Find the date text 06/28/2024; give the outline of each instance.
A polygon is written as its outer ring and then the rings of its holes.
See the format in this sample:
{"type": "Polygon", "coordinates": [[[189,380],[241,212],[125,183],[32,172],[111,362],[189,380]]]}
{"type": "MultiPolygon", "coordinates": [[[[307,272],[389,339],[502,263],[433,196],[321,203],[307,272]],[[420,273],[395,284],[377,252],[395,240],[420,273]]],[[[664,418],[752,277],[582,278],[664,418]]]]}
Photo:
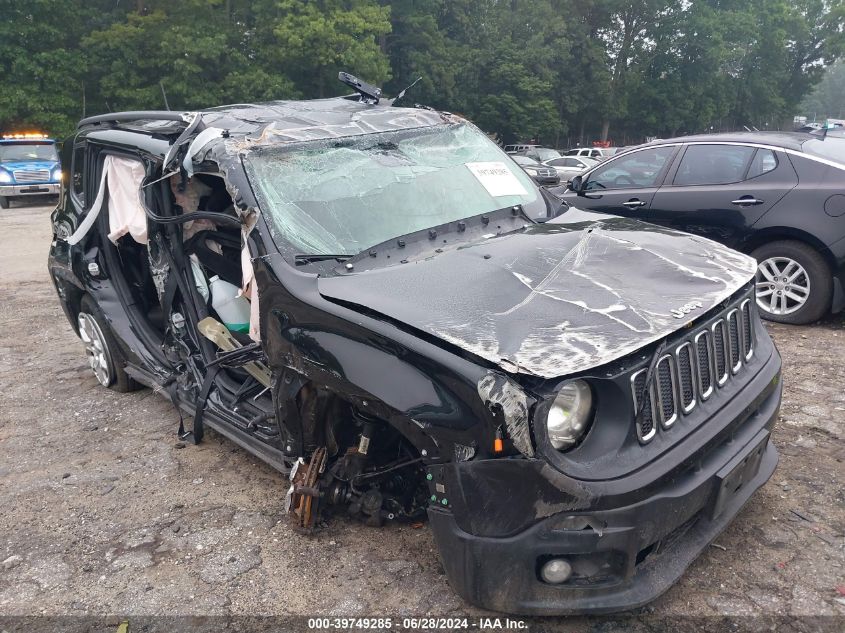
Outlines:
{"type": "Polygon", "coordinates": [[[308,619],[308,630],[364,630],[377,631],[402,630],[419,631],[442,630],[446,631],[465,630],[528,630],[528,623],[522,619],[516,618],[482,617],[478,618],[456,617],[404,617],[400,619],[385,617],[375,617],[371,618],[359,617],[317,617],[308,619]]]}

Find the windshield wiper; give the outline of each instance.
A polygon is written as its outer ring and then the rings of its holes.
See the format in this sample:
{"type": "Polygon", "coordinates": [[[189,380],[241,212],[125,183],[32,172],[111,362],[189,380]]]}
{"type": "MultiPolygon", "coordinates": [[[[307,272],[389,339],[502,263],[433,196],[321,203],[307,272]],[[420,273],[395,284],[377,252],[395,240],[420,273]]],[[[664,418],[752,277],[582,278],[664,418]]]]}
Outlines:
{"type": "Polygon", "coordinates": [[[350,259],[354,255],[344,254],[295,254],[294,259],[296,265],[304,265],[321,261],[336,260],[340,262],[350,259]]]}

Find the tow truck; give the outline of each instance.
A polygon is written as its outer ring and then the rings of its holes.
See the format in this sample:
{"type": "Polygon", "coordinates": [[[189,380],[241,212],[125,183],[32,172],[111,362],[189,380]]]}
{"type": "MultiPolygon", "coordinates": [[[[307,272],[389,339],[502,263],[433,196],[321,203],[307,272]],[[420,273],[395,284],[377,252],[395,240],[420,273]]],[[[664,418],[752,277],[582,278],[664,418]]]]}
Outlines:
{"type": "Polygon", "coordinates": [[[0,136],[0,208],[8,209],[11,201],[35,197],[49,196],[57,199],[60,191],[61,174],[56,145],[56,141],[41,133],[13,133],[0,136]]]}

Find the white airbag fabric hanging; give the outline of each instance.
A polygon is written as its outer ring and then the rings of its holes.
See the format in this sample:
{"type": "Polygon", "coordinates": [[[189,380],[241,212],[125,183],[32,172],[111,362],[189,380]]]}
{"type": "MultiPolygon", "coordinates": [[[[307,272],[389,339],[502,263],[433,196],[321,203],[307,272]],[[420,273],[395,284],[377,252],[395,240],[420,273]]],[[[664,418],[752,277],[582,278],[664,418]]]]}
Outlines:
{"type": "Polygon", "coordinates": [[[114,242],[128,232],[139,244],[147,244],[147,218],[141,198],[141,187],[144,177],[144,165],[139,161],[115,156],[107,155],[104,160],[103,170],[96,198],[83,221],[67,242],[73,246],[82,240],[96,220],[101,210],[106,188],[108,185],[109,199],[109,239],[114,242]]]}
{"type": "Polygon", "coordinates": [[[147,229],[147,217],[141,199],[141,188],[145,174],[143,164],[135,160],[112,156],[108,156],[109,215],[109,222],[110,232],[107,236],[113,243],[128,232],[138,244],[147,244],[148,240],[147,229]]]}

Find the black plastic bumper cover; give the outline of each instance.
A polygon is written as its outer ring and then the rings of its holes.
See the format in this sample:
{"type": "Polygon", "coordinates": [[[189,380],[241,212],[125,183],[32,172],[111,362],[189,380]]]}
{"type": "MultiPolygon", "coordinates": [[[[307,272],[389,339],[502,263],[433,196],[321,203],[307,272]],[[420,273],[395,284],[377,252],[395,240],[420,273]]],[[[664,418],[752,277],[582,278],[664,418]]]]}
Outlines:
{"type": "Polygon", "coordinates": [[[727,441],[701,458],[698,466],[671,480],[650,496],[625,507],[594,511],[562,512],[546,517],[523,531],[504,537],[477,536],[461,529],[449,508],[430,507],[430,521],[451,586],[468,602],[493,610],[524,615],[554,615],[572,613],[609,613],[635,608],[653,600],[672,586],[696,557],[724,530],[752,495],[771,477],[779,459],[775,448],[769,441],[769,432],[777,416],[780,402],[780,383],[727,441]],[[559,586],[544,583],[538,575],[541,564],[553,556],[604,568],[604,573],[588,579],[576,578],[559,586]],[[589,515],[593,528],[573,529],[566,517],[589,515]]]}

